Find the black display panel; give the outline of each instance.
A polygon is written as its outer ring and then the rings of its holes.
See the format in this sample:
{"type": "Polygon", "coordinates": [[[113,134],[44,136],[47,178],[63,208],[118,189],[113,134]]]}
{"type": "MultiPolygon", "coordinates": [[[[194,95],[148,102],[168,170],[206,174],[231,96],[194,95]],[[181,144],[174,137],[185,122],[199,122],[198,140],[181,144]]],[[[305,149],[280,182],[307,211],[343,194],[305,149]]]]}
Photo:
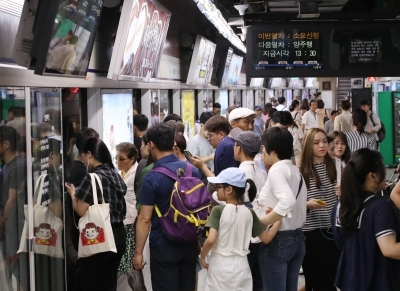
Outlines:
{"type": "Polygon", "coordinates": [[[400,29],[394,27],[394,22],[391,26],[379,28],[332,29],[331,33],[332,37],[330,43],[332,61],[330,66],[332,70],[372,69],[392,71],[397,70],[397,76],[400,63],[400,29]]]}
{"type": "Polygon", "coordinates": [[[296,70],[297,68],[308,69],[321,69],[323,66],[323,52],[321,49],[321,39],[319,30],[302,30],[298,29],[290,30],[282,30],[256,29],[252,31],[253,39],[253,61],[252,65],[255,70],[296,70]]]}
{"type": "Polygon", "coordinates": [[[247,77],[330,77],[349,76],[353,77],[362,76],[395,76],[399,75],[400,59],[400,23],[396,21],[364,21],[342,22],[325,22],[321,21],[305,22],[275,23],[253,26],[248,29],[247,39],[246,72],[247,77]]]}
{"type": "Polygon", "coordinates": [[[89,63],[94,43],[95,37],[103,6],[103,0],[75,0],[61,1],[53,1],[59,4],[58,9],[55,15],[48,15],[47,20],[47,26],[44,30],[42,38],[35,68],[35,74],[57,74],[77,76],[86,76],[89,63]]]}

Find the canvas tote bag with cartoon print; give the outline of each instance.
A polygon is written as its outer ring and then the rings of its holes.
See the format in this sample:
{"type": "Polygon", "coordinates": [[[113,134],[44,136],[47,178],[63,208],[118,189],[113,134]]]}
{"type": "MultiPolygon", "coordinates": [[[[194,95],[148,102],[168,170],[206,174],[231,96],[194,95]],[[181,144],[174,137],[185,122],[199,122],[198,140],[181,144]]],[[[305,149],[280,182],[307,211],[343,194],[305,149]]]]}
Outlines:
{"type": "MultiPolygon", "coordinates": [[[[37,254],[45,255],[56,258],[64,258],[64,255],[62,247],[62,242],[63,238],[62,235],[63,223],[61,219],[55,215],[53,213],[48,206],[42,205],[42,195],[44,190],[43,187],[47,174],[42,174],[37,180],[34,195],[36,198],[36,202],[33,211],[33,215],[34,221],[33,225],[34,229],[33,251],[37,254]]],[[[28,222],[28,206],[24,204],[25,221],[21,237],[19,248],[16,253],[27,252],[27,240],[29,223],[28,222]]]]}
{"type": "Polygon", "coordinates": [[[97,174],[90,173],[93,195],[93,205],[90,205],[86,213],[79,221],[79,241],[78,258],[88,257],[103,252],[112,252],[117,253],[115,242],[110,220],[110,205],[104,201],[103,190],[102,184],[100,178],[97,174]],[[101,205],[98,202],[98,195],[96,189],[96,180],[101,193],[102,201],[101,205]]]}

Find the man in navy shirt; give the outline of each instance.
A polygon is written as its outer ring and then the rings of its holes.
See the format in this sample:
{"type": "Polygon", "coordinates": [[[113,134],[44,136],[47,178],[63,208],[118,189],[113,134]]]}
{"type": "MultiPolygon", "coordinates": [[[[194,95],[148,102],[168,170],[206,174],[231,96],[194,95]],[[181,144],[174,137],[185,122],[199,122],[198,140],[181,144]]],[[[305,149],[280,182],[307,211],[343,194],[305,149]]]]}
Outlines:
{"type": "MultiPolygon", "coordinates": [[[[221,141],[216,149],[214,160],[214,173],[216,177],[220,172],[230,167],[238,167],[240,163],[234,159],[234,146],[235,142],[233,138],[229,135],[221,141]]],[[[252,131],[254,128],[254,123],[255,113],[253,110],[246,108],[235,108],[229,115],[229,122],[232,128],[233,129],[238,128],[244,131],[252,131]]]]}
{"type": "MultiPolygon", "coordinates": [[[[134,265],[136,269],[142,269],[145,262],[143,262],[143,251],[146,239],[151,225],[150,239],[150,264],[152,287],[154,291],[163,290],[178,290],[187,291],[195,289],[196,264],[198,255],[198,251],[197,242],[193,243],[175,243],[169,240],[163,233],[159,218],[154,209],[156,204],[163,216],[168,210],[172,191],[175,181],[167,176],[157,172],[150,172],[143,178],[140,201],[142,206],[138,219],[136,229],[136,249],[134,257],[134,265]]],[[[179,169],[186,169],[187,163],[178,159],[172,152],[174,144],[174,130],[171,125],[164,123],[159,123],[151,127],[147,132],[147,136],[150,144],[149,149],[150,153],[155,161],[154,168],[160,167],[164,167],[174,173],[179,169]]],[[[198,169],[193,169],[193,176],[199,177],[198,169]]]]}

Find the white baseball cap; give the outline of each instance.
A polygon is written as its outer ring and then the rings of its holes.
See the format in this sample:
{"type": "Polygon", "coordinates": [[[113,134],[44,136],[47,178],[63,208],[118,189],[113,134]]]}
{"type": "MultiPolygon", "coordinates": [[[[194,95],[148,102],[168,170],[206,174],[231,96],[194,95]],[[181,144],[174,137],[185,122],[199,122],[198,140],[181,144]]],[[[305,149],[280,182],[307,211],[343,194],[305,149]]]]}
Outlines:
{"type": "Polygon", "coordinates": [[[234,120],[247,117],[252,115],[256,115],[256,113],[252,110],[248,108],[244,108],[240,107],[241,108],[237,108],[231,111],[229,115],[229,123],[230,123],[234,120]]]}

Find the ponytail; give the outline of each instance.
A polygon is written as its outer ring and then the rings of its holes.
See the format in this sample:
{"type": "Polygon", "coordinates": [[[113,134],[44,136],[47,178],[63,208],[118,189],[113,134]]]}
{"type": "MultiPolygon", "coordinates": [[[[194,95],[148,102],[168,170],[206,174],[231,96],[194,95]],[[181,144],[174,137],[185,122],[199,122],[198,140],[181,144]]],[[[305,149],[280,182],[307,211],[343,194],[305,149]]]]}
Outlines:
{"type": "Polygon", "coordinates": [[[363,208],[363,203],[362,196],[365,192],[364,187],[367,177],[371,173],[376,173],[381,180],[376,183],[380,183],[385,179],[386,173],[385,167],[383,163],[381,154],[379,152],[370,150],[367,147],[354,152],[351,159],[347,164],[342,174],[341,185],[341,195],[339,199],[340,203],[339,216],[341,226],[346,232],[357,230],[358,226],[358,218],[360,215],[363,208]]]}
{"type": "Polygon", "coordinates": [[[236,199],[237,199],[239,203],[244,203],[244,194],[247,192],[250,202],[254,201],[255,198],[257,193],[257,189],[253,180],[249,179],[247,179],[246,182],[246,187],[243,188],[230,185],[233,189],[235,193],[236,199]]]}
{"type": "Polygon", "coordinates": [[[363,189],[362,185],[358,179],[357,174],[355,169],[355,165],[353,161],[349,161],[344,170],[343,171],[340,185],[341,191],[340,201],[341,205],[339,212],[339,217],[341,225],[345,231],[352,231],[357,229],[358,227],[357,219],[360,214],[361,210],[362,201],[361,200],[363,189]]]}
{"type": "Polygon", "coordinates": [[[356,126],[356,128],[360,135],[364,132],[364,126],[360,123],[359,122],[356,126]]]}
{"type": "Polygon", "coordinates": [[[246,182],[246,187],[250,202],[253,202],[256,197],[257,191],[256,185],[252,179],[247,179],[246,182]]]}

